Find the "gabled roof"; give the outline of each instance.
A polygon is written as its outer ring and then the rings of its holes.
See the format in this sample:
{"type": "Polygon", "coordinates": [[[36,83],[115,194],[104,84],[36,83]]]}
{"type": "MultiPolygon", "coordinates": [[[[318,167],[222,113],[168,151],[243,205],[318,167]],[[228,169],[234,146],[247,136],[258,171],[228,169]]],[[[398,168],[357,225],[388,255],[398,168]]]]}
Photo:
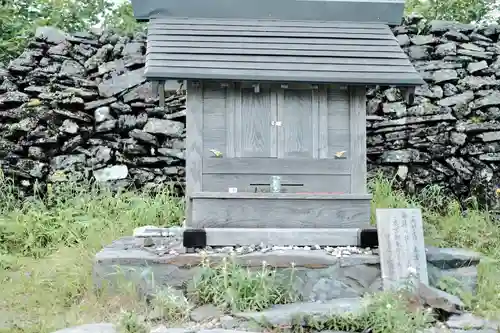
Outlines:
{"type": "Polygon", "coordinates": [[[148,30],[148,43],[145,74],[148,79],[158,80],[167,79],[199,79],[331,83],[354,84],[408,85],[421,85],[423,81],[401,48],[387,25],[378,23],[295,21],[259,20],[206,19],[194,18],[150,18],[148,30]]]}
{"type": "Polygon", "coordinates": [[[377,22],[392,25],[400,25],[406,0],[250,0],[131,0],[135,19],[142,21],[147,21],[152,17],[160,16],[177,17],[200,17],[214,19],[263,19],[286,20],[329,21],[370,22],[377,22]]]}

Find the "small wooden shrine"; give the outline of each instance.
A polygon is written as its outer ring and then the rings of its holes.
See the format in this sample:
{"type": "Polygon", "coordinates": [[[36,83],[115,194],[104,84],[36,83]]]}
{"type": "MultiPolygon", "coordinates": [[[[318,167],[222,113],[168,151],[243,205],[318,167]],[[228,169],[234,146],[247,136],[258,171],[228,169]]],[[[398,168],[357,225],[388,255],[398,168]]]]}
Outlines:
{"type": "Polygon", "coordinates": [[[393,85],[410,90],[423,82],[390,30],[389,25],[401,22],[404,0],[339,1],[267,0],[248,1],[238,0],[132,0],[136,19],[149,21],[145,76],[156,83],[174,79],[187,81],[187,113],[186,172],[187,228],[205,229],[207,245],[221,246],[258,244],[289,245],[359,245],[360,229],[369,228],[371,195],[367,192],[366,139],[366,85],[393,85]]]}

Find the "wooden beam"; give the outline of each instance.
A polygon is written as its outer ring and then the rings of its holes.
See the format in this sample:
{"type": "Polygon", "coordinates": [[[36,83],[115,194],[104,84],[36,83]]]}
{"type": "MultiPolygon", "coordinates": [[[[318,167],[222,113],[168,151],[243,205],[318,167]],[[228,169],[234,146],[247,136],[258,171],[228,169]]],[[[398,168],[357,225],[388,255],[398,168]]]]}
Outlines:
{"type": "Polygon", "coordinates": [[[370,226],[370,197],[367,193],[364,197],[345,195],[332,195],[285,193],[256,193],[202,192],[192,194],[191,198],[192,216],[189,227],[196,228],[312,228],[322,229],[327,228],[365,228],[370,226]]]}
{"type": "Polygon", "coordinates": [[[360,228],[335,229],[295,228],[208,228],[205,229],[207,237],[207,246],[238,246],[258,245],[262,243],[265,245],[284,246],[290,245],[303,246],[311,246],[315,245],[324,246],[355,246],[359,245],[359,240],[360,228]]]}
{"type": "Polygon", "coordinates": [[[194,82],[188,82],[186,106],[188,111],[186,117],[186,154],[187,158],[186,163],[186,223],[189,227],[191,220],[191,201],[189,198],[191,194],[202,190],[203,150],[203,139],[202,135],[203,125],[203,92],[201,84],[194,82]]]}
{"type": "Polygon", "coordinates": [[[350,151],[346,153],[350,157],[351,173],[351,193],[358,193],[362,194],[367,192],[367,172],[366,149],[366,87],[362,86],[353,86],[350,90],[350,151]]]}
{"type": "Polygon", "coordinates": [[[299,174],[328,175],[350,175],[351,162],[349,160],[321,159],[316,160],[285,158],[281,159],[265,158],[203,158],[203,174],[259,174],[276,175],[299,174]]]}
{"type": "Polygon", "coordinates": [[[159,88],[159,105],[161,108],[165,108],[165,81],[159,81],[158,90],[159,88]]]}

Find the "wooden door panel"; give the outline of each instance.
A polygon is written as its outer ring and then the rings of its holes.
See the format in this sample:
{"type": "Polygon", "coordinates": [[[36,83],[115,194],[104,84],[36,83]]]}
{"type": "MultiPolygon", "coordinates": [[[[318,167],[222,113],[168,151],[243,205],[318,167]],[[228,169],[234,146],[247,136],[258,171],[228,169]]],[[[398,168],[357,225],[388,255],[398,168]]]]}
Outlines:
{"type": "Polygon", "coordinates": [[[297,89],[280,89],[278,92],[278,120],[282,123],[278,128],[278,158],[317,158],[318,152],[317,144],[315,144],[315,140],[318,135],[318,126],[312,122],[317,120],[318,106],[317,99],[315,98],[313,90],[297,89]]]}
{"type": "Polygon", "coordinates": [[[271,124],[275,119],[276,113],[275,98],[271,93],[270,89],[263,89],[257,93],[253,89],[247,88],[242,88],[237,91],[239,94],[238,98],[241,103],[236,103],[236,107],[235,132],[234,130],[235,141],[236,157],[277,157],[276,150],[276,128],[271,124]]]}

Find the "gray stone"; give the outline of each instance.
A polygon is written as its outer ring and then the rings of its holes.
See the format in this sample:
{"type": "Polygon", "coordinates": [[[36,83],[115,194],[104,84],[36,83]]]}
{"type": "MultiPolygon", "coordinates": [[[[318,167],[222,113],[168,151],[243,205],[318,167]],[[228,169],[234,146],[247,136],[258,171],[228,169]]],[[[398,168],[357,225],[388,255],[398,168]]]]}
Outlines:
{"type": "Polygon", "coordinates": [[[226,315],[219,318],[219,321],[223,329],[233,329],[239,327],[240,322],[236,319],[231,316],[227,315],[226,315]]]}
{"type": "Polygon", "coordinates": [[[83,77],[85,73],[85,68],[77,62],[73,60],[65,60],[62,65],[60,70],[60,74],[69,77],[77,76],[78,77],[83,77]]]}
{"type": "Polygon", "coordinates": [[[163,325],[159,325],[161,326],[153,327],[150,331],[150,333],[194,333],[193,329],[185,328],[167,327],[163,325]]]}
{"type": "Polygon", "coordinates": [[[462,94],[449,97],[439,100],[438,104],[442,106],[453,106],[459,104],[466,104],[470,102],[474,99],[474,93],[471,91],[467,91],[463,93],[462,94]]]}
{"type": "Polygon", "coordinates": [[[447,38],[449,40],[460,42],[466,42],[470,41],[470,39],[467,35],[457,31],[452,30],[445,32],[444,37],[447,38]]]}
{"type": "Polygon", "coordinates": [[[451,314],[459,314],[463,313],[464,304],[459,298],[455,296],[433,287],[428,286],[424,284],[420,283],[418,286],[418,295],[425,305],[432,307],[434,309],[439,309],[451,314]]]}
{"type": "Polygon", "coordinates": [[[432,87],[426,84],[419,86],[416,87],[415,91],[415,95],[417,96],[421,96],[429,98],[442,98],[443,96],[443,91],[441,87],[439,86],[432,86],[432,87]]]}
{"type": "Polygon", "coordinates": [[[145,132],[153,134],[162,134],[160,135],[179,137],[181,136],[184,129],[184,124],[176,121],[159,119],[155,118],[150,118],[147,122],[143,129],[145,132]]]}
{"type": "Polygon", "coordinates": [[[127,132],[137,127],[137,117],[133,115],[123,114],[125,115],[120,115],[118,119],[118,128],[123,131],[127,131],[127,132]]]}
{"type": "Polygon", "coordinates": [[[144,73],[144,69],[142,68],[136,70],[125,73],[104,81],[98,85],[99,94],[104,97],[111,97],[133,87],[137,86],[145,81],[144,73]]]}
{"type": "Polygon", "coordinates": [[[463,313],[465,314],[453,315],[445,322],[447,326],[452,329],[462,329],[467,330],[484,328],[487,323],[484,319],[477,317],[470,313],[463,313]]]}
{"type": "Polygon", "coordinates": [[[406,106],[404,102],[395,102],[393,103],[384,103],[383,106],[383,111],[385,114],[392,115],[398,118],[404,117],[406,115],[407,109],[406,111],[406,106]]]}
{"type": "Polygon", "coordinates": [[[435,54],[443,57],[446,56],[456,55],[457,49],[456,43],[452,42],[448,42],[450,43],[441,44],[436,46],[435,54]]]}
{"type": "Polygon", "coordinates": [[[483,61],[471,63],[468,64],[467,69],[469,72],[469,73],[473,74],[477,72],[481,71],[487,68],[488,68],[488,66],[487,62],[483,60],[483,61]]]}
{"type": "Polygon", "coordinates": [[[438,20],[432,20],[430,23],[430,27],[429,31],[433,33],[438,33],[454,31],[463,32],[471,32],[474,30],[475,26],[471,24],[465,24],[457,22],[452,21],[438,20]]]}
{"type": "Polygon", "coordinates": [[[236,313],[232,316],[239,318],[275,325],[279,325],[288,326],[293,324],[293,322],[302,316],[313,320],[320,321],[328,319],[335,315],[343,315],[347,314],[358,315],[364,310],[361,298],[346,298],[344,299],[338,299],[325,303],[295,303],[283,305],[277,305],[270,309],[264,310],[260,312],[244,312],[236,313]]]}
{"type": "Polygon", "coordinates": [[[101,106],[103,107],[98,107],[94,112],[94,119],[96,123],[101,123],[107,120],[114,120],[114,118],[111,114],[111,112],[110,108],[106,106],[101,106]]]}
{"type": "Polygon", "coordinates": [[[416,45],[422,45],[433,44],[436,42],[436,38],[432,35],[417,35],[411,38],[411,42],[416,45]]]}
{"type": "Polygon", "coordinates": [[[482,47],[481,47],[474,43],[465,43],[463,44],[459,44],[460,48],[462,48],[473,51],[481,52],[485,52],[485,49],[482,47]]]}
{"type": "Polygon", "coordinates": [[[486,96],[475,100],[473,104],[473,109],[477,109],[485,107],[493,106],[497,106],[500,105],[500,92],[498,91],[492,91],[486,96]]]}
{"type": "MultiPolygon", "coordinates": [[[[469,48],[465,48],[467,49],[458,49],[456,54],[461,55],[468,56],[473,58],[489,60],[492,59],[493,55],[491,52],[486,52],[473,50],[469,48]]],[[[460,45],[464,47],[465,44],[460,45]]],[[[475,44],[470,44],[473,45],[475,44]]]]}
{"type": "Polygon", "coordinates": [[[450,81],[454,81],[458,80],[458,74],[456,70],[450,69],[442,69],[444,70],[439,70],[435,72],[434,71],[433,78],[434,82],[437,83],[442,83],[450,81]]]}
{"type": "Polygon", "coordinates": [[[253,332],[258,331],[254,329],[246,330],[241,330],[237,329],[233,330],[219,329],[216,328],[212,329],[202,329],[197,332],[198,333],[244,333],[253,332]]]}
{"type": "Polygon", "coordinates": [[[116,127],[117,123],[117,120],[113,119],[111,120],[107,120],[97,125],[95,130],[96,130],[97,133],[102,133],[109,132],[113,131],[116,127]]]}
{"type": "Polygon", "coordinates": [[[114,110],[119,112],[117,113],[121,113],[125,114],[130,113],[132,112],[132,108],[130,105],[120,102],[115,102],[110,105],[110,107],[114,110]]]}
{"type": "Polygon", "coordinates": [[[51,162],[51,167],[57,170],[62,170],[69,169],[77,165],[85,164],[86,160],[86,156],[83,154],[76,154],[74,155],[60,155],[53,158],[51,162]]]}
{"type": "Polygon", "coordinates": [[[407,110],[406,114],[410,116],[425,116],[437,114],[442,113],[442,109],[438,106],[428,102],[421,103],[423,104],[413,106],[407,110]]]}
{"type": "Polygon", "coordinates": [[[147,102],[154,102],[158,99],[157,98],[155,94],[153,94],[152,84],[151,82],[147,82],[130,90],[130,91],[123,96],[123,102],[128,103],[139,100],[143,100],[147,102]]]}
{"type": "Polygon", "coordinates": [[[54,27],[47,26],[43,26],[41,27],[37,27],[36,31],[35,32],[35,38],[41,40],[47,41],[48,43],[57,44],[64,42],[67,38],[68,37],[66,33],[54,27]]]}
{"type": "Polygon", "coordinates": [[[68,328],[62,329],[55,332],[53,333],[117,333],[117,329],[116,329],[115,325],[108,323],[95,323],[91,324],[87,324],[79,326],[68,328]]]}
{"type": "Polygon", "coordinates": [[[0,107],[14,107],[29,101],[29,99],[30,99],[28,95],[24,93],[15,91],[8,91],[1,95],[0,96],[0,107]]]}
{"type": "Polygon", "coordinates": [[[107,44],[101,47],[94,55],[85,61],[84,66],[87,70],[94,70],[98,68],[102,63],[104,63],[109,60],[110,55],[113,49],[113,45],[107,44]]]}
{"type": "Polygon", "coordinates": [[[208,304],[210,305],[203,305],[199,307],[198,307],[191,311],[190,316],[191,320],[195,321],[196,322],[201,322],[212,319],[221,317],[223,315],[222,311],[213,305],[208,304]]]}
{"type": "Polygon", "coordinates": [[[483,142],[487,142],[500,141],[500,132],[488,132],[484,133],[477,136],[482,139],[483,142]]]}
{"type": "Polygon", "coordinates": [[[465,144],[467,139],[467,135],[463,133],[452,132],[450,135],[450,141],[454,144],[460,146],[464,145],[465,144]]]}
{"type": "Polygon", "coordinates": [[[102,146],[97,146],[92,149],[92,156],[93,156],[88,163],[94,167],[96,167],[101,164],[106,164],[110,162],[112,158],[112,149],[108,147],[102,146]]]}
{"type": "Polygon", "coordinates": [[[386,163],[396,163],[398,164],[403,163],[407,163],[421,161],[421,162],[426,161],[430,161],[430,157],[425,153],[412,149],[408,149],[404,150],[386,151],[382,154],[381,159],[386,163]]]}
{"type": "Polygon", "coordinates": [[[117,71],[115,72],[120,72],[125,71],[125,63],[123,59],[118,59],[113,61],[112,61],[101,64],[98,68],[98,73],[102,75],[107,73],[117,71]]]}
{"type": "Polygon", "coordinates": [[[409,49],[409,55],[411,59],[416,60],[421,60],[428,59],[430,55],[431,49],[429,46],[410,46],[409,49]]]}
{"type": "Polygon", "coordinates": [[[400,46],[402,46],[402,47],[410,45],[410,39],[408,35],[407,34],[403,34],[401,35],[397,35],[396,38],[400,46]]]}
{"type": "Polygon", "coordinates": [[[21,172],[24,177],[29,178],[33,178],[42,179],[47,172],[47,164],[27,159],[21,159],[17,161],[15,166],[17,170],[21,172]]]}
{"type": "Polygon", "coordinates": [[[180,160],[184,160],[185,158],[184,151],[182,151],[179,149],[161,148],[160,149],[159,147],[158,152],[160,155],[174,157],[180,160]]]}
{"type": "Polygon", "coordinates": [[[77,134],[79,129],[79,125],[72,121],[73,120],[66,119],[60,128],[62,132],[70,134],[77,134]]]}
{"type": "Polygon", "coordinates": [[[151,144],[149,145],[158,146],[158,142],[157,138],[153,135],[144,131],[138,129],[134,129],[128,133],[130,137],[142,142],[146,144],[151,144]]]}
{"type": "Polygon", "coordinates": [[[466,76],[466,77],[460,80],[459,79],[458,86],[459,86],[461,90],[465,90],[469,89],[476,90],[487,88],[497,87],[499,85],[499,81],[492,77],[466,76]]]}
{"type": "Polygon", "coordinates": [[[48,53],[48,54],[55,55],[67,56],[69,53],[71,49],[71,45],[70,43],[65,41],[49,48],[48,53]]]}
{"type": "Polygon", "coordinates": [[[77,111],[73,111],[58,109],[54,109],[53,112],[63,117],[72,119],[78,121],[90,123],[92,119],[89,115],[83,112],[77,111]]]}
{"type": "Polygon", "coordinates": [[[428,263],[429,279],[431,285],[454,293],[465,292],[475,295],[477,291],[478,281],[478,271],[477,266],[467,266],[456,268],[444,269],[437,267],[430,263],[428,263]]]}
{"type": "Polygon", "coordinates": [[[85,103],[85,107],[84,105],[85,110],[91,110],[105,106],[110,104],[113,105],[116,100],[116,98],[112,97],[110,98],[104,99],[100,99],[85,103]]]}
{"type": "Polygon", "coordinates": [[[112,180],[118,180],[127,178],[128,174],[128,167],[125,165],[117,165],[109,167],[98,170],[94,170],[93,174],[95,179],[100,182],[104,182],[112,180]]]}

